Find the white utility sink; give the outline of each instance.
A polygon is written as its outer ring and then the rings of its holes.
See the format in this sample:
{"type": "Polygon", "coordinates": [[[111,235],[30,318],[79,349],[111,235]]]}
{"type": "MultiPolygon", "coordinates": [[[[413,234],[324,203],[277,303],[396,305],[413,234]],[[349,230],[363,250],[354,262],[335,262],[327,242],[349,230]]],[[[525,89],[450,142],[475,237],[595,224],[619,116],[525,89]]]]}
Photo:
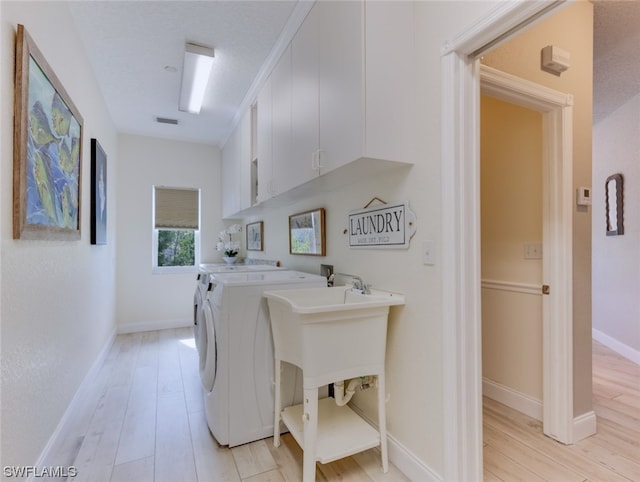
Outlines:
{"type": "MultiPolygon", "coordinates": [[[[346,287],[264,291],[269,307],[274,345],[276,384],[274,426],[278,427],[281,419],[304,451],[303,464],[303,482],[315,481],[315,462],[326,463],[380,445],[383,473],[388,470],[385,400],[385,360],[387,323],[390,306],[405,304],[404,295],[375,290],[370,294],[360,294],[346,287]],[[332,398],[318,401],[318,387],[339,381],[370,375],[377,377],[378,397],[378,431],[360,417],[347,405],[337,406],[332,398]],[[281,413],[280,370],[282,361],[291,363],[303,369],[304,404],[284,408],[281,413]]],[[[274,430],[274,446],[280,445],[280,430],[274,430]]]]}
{"type": "Polygon", "coordinates": [[[265,296],[269,299],[276,299],[287,304],[293,312],[306,314],[356,310],[360,310],[365,307],[380,307],[404,304],[404,295],[377,290],[372,290],[370,294],[362,294],[343,286],[328,288],[316,288],[274,291],[266,292],[265,296]]]}
{"type": "Polygon", "coordinates": [[[369,294],[358,294],[345,286],[338,287],[269,291],[264,293],[269,306],[275,352],[280,360],[286,361],[302,368],[305,378],[310,379],[318,386],[376,372],[384,365],[386,346],[387,319],[390,305],[404,305],[404,295],[376,290],[369,294]]]}

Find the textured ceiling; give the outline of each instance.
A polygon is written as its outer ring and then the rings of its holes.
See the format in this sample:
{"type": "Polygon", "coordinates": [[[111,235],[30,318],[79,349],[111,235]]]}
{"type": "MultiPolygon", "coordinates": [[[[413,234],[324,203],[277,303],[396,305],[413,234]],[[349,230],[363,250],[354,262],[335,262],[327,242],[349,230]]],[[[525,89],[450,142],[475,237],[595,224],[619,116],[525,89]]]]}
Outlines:
{"type": "MultiPolygon", "coordinates": [[[[281,40],[281,33],[295,23],[296,0],[261,0],[131,1],[76,1],[69,4],[109,110],[118,131],[128,133],[220,145],[228,138],[236,116],[254,85],[257,76],[264,73],[263,66],[281,40]],[[214,66],[201,113],[196,115],[179,112],[177,108],[184,46],[186,40],[212,46],[215,50],[214,66]],[[155,117],[173,118],[179,121],[178,126],[158,124],[155,117]],[[165,66],[174,66],[177,72],[166,72],[165,66]]],[[[603,118],[640,92],[640,0],[594,0],[594,122],[603,118]]]]}
{"type": "Polygon", "coordinates": [[[594,76],[593,83],[594,94],[593,117],[595,123],[604,118],[621,106],[634,96],[640,94],[640,1],[636,0],[617,1],[613,0],[595,0],[594,5],[594,76]]]}
{"type": "Polygon", "coordinates": [[[68,4],[81,36],[112,118],[118,131],[122,132],[218,145],[226,140],[235,115],[252,84],[284,29],[296,5],[296,1],[76,1],[68,4]],[[186,40],[210,46],[215,50],[214,64],[201,113],[197,115],[177,111],[184,47],[186,40]],[[179,121],[178,126],[158,124],[155,117],[173,118],[179,121]],[[164,66],[176,67],[177,72],[168,72],[164,66]]]}

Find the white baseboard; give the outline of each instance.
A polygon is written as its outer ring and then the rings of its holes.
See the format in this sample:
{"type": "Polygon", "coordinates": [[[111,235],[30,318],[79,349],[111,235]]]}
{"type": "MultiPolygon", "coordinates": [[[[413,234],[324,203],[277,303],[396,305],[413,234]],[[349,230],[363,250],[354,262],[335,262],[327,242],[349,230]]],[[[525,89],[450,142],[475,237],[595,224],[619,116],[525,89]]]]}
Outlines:
{"type": "Polygon", "coordinates": [[[543,413],[543,406],[542,402],[522,393],[483,377],[483,395],[521,412],[537,420],[542,421],[543,413]]]}
{"type": "MultiPolygon", "coordinates": [[[[97,376],[99,371],[103,365],[116,336],[116,328],[114,327],[106,342],[82,381],[50,438],[40,455],[36,464],[37,467],[41,467],[55,465],[59,465],[59,463],[49,464],[49,459],[52,450],[56,445],[64,431],[65,427],[73,418],[78,411],[80,404],[84,401],[84,397],[97,376]]],[[[27,479],[31,482],[34,480],[34,475],[27,479]]]]}
{"type": "Polygon", "coordinates": [[[158,330],[177,328],[189,327],[193,325],[193,320],[189,319],[175,319],[173,320],[152,321],[132,322],[134,323],[117,324],[117,333],[120,334],[133,333],[158,330]]]}
{"type": "Polygon", "coordinates": [[[596,329],[592,329],[592,338],[624,357],[633,362],[640,365],[640,351],[637,350],[602,332],[596,329]]]}
{"type": "Polygon", "coordinates": [[[389,459],[406,477],[413,481],[428,482],[441,482],[442,478],[427,465],[418,458],[418,457],[405,447],[392,436],[387,434],[389,459]]]}
{"type": "MultiPolygon", "coordinates": [[[[439,475],[396,439],[387,432],[388,450],[389,461],[397,468],[408,478],[413,481],[428,482],[442,482],[443,478],[439,475]]],[[[372,426],[378,430],[378,425],[371,419],[365,415],[357,406],[350,404],[349,407],[372,426]]]]}
{"type": "Polygon", "coordinates": [[[595,412],[591,411],[584,414],[574,418],[573,427],[573,443],[576,443],[583,439],[595,434],[597,430],[596,423],[597,425],[595,412]]]}

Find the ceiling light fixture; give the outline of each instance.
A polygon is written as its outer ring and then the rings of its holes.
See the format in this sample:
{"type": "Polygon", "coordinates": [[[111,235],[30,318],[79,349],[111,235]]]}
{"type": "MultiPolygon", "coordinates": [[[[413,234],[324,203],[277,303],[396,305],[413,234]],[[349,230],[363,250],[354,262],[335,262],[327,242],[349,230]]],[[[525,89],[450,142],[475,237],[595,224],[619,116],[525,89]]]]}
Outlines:
{"type": "Polygon", "coordinates": [[[207,47],[191,43],[186,43],[183,67],[179,106],[180,111],[196,114],[199,114],[201,109],[213,62],[214,52],[212,48],[207,47]]]}

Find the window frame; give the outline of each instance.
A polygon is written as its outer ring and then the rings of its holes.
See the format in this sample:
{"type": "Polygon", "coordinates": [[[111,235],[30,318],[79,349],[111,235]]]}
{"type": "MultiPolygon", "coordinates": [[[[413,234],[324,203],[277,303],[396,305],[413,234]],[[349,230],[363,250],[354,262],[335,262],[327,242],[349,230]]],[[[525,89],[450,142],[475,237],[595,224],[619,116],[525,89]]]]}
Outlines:
{"type": "Polygon", "coordinates": [[[200,246],[201,246],[200,238],[201,229],[201,189],[189,187],[175,187],[160,185],[152,185],[152,216],[151,220],[152,238],[152,274],[181,274],[198,272],[201,258],[200,246]],[[155,228],[156,202],[156,188],[178,189],[193,190],[198,192],[198,223],[199,229],[159,228],[155,228]],[[159,232],[171,230],[194,231],[194,264],[191,266],[158,266],[158,252],[159,232]]]}

